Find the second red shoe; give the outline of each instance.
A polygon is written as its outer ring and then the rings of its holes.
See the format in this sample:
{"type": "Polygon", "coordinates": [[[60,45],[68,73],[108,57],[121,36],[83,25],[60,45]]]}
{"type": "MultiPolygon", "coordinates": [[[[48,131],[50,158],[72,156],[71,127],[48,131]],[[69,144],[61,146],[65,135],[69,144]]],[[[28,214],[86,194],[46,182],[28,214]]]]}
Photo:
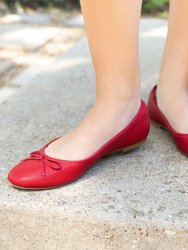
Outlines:
{"type": "Polygon", "coordinates": [[[8,175],[8,179],[12,185],[18,188],[27,189],[46,189],[58,187],[72,182],[80,177],[92,166],[101,158],[107,155],[116,151],[124,150],[128,150],[134,148],[143,143],[146,139],[148,135],[149,131],[149,121],[146,104],[141,100],[141,105],[139,110],[137,114],[128,125],[120,132],[110,140],[102,146],[99,150],[89,157],[82,160],[78,160],[74,161],[57,159],[50,157],[45,154],[45,149],[51,142],[46,145],[42,148],[37,151],[31,153],[29,157],[23,160],[14,167],[11,170],[8,175]]]}
{"type": "Polygon", "coordinates": [[[155,85],[152,89],[150,93],[148,104],[148,110],[150,119],[157,125],[160,127],[165,128],[169,131],[173,138],[176,144],[177,148],[181,151],[186,154],[188,154],[188,134],[178,133],[170,124],[165,116],[161,111],[158,106],[157,103],[156,93],[157,85],[155,85]]]}

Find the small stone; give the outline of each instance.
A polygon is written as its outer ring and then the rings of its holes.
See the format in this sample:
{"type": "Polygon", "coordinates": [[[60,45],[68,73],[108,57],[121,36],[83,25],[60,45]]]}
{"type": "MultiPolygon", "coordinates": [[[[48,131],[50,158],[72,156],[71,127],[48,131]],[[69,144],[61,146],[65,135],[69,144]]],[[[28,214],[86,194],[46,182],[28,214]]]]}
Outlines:
{"type": "Polygon", "coordinates": [[[165,230],[165,232],[166,234],[171,236],[176,235],[176,232],[169,230],[165,230]]]}
{"type": "Polygon", "coordinates": [[[136,249],[136,245],[132,245],[131,248],[132,249],[136,249]]]}

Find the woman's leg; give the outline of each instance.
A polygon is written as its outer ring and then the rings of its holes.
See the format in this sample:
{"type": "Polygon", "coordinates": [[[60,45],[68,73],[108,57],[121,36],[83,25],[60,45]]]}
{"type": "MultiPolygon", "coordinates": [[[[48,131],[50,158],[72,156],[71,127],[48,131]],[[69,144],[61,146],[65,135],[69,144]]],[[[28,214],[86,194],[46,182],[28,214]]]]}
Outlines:
{"type": "Polygon", "coordinates": [[[171,0],[170,6],[169,23],[169,27],[165,50],[158,84],[157,93],[157,98],[158,104],[160,108],[167,118],[173,127],[179,132],[184,133],[188,133],[188,0],[171,0]]]}
{"type": "Polygon", "coordinates": [[[123,129],[137,113],[140,106],[140,86],[138,41],[139,23],[142,0],[131,1],[129,0],[81,0],[81,5],[85,23],[88,40],[96,76],[96,102],[84,118],[80,125],[60,139],[49,145],[45,153],[56,158],[75,160],[86,158],[92,154],[102,146],[106,142],[123,129]]]}

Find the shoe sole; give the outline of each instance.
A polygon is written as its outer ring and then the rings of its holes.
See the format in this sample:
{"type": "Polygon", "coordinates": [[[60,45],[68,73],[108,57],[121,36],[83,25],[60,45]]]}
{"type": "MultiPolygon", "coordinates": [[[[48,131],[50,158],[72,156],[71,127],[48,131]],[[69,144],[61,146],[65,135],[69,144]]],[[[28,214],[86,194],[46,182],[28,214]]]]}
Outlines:
{"type": "MultiPolygon", "coordinates": [[[[115,154],[119,152],[127,152],[131,150],[135,149],[139,147],[147,141],[147,138],[135,144],[133,144],[127,147],[121,148],[117,150],[115,150],[111,152],[108,154],[104,155],[101,159],[112,154],[115,154]]],[[[80,177],[71,182],[70,182],[66,184],[61,185],[53,187],[41,188],[30,188],[17,186],[13,184],[10,184],[15,188],[21,190],[27,190],[25,191],[29,190],[32,191],[32,190],[36,191],[45,190],[59,188],[61,187],[69,184],[72,183],[80,178],[81,176],[80,177]]],[[[86,170],[85,174],[87,172],[86,170]]]]}
{"type": "Polygon", "coordinates": [[[112,154],[114,154],[120,152],[125,152],[126,153],[128,151],[135,149],[139,147],[146,142],[147,139],[145,139],[139,142],[140,143],[133,144],[127,147],[118,149],[113,151],[108,154],[107,153],[104,157],[108,156],[112,154]]]}
{"type": "MultiPolygon", "coordinates": [[[[154,125],[154,126],[159,128],[162,129],[166,130],[170,135],[172,138],[173,140],[173,137],[168,129],[169,128],[167,128],[164,126],[150,119],[150,123],[154,125]]],[[[183,155],[187,157],[188,155],[188,153],[183,152],[182,150],[177,147],[176,142],[175,145],[178,151],[180,151],[183,155]]]]}

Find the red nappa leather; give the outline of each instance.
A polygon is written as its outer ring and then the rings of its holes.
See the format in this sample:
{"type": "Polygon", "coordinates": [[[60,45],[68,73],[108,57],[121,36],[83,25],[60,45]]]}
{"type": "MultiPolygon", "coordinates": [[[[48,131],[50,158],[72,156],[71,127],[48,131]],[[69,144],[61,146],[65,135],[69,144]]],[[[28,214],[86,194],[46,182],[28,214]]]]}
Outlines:
{"type": "Polygon", "coordinates": [[[169,131],[173,138],[176,144],[177,148],[181,151],[186,154],[188,154],[188,134],[185,134],[177,132],[170,124],[163,113],[161,111],[157,105],[156,94],[157,85],[155,85],[152,89],[149,96],[148,106],[148,110],[150,119],[156,123],[160,126],[167,129],[169,131]]]}
{"type": "MultiPolygon", "coordinates": [[[[141,105],[139,110],[137,114],[128,125],[120,132],[110,140],[102,146],[99,150],[89,157],[82,160],[78,160],[74,161],[70,160],[65,160],[57,159],[50,157],[45,154],[45,149],[52,141],[47,144],[43,147],[37,151],[31,153],[29,157],[23,160],[14,167],[10,171],[8,175],[8,179],[12,185],[19,188],[30,189],[43,189],[52,188],[64,185],[69,183],[79,178],[92,166],[101,158],[106,155],[113,152],[113,151],[120,150],[143,141],[147,138],[149,131],[149,119],[146,105],[142,99],[141,101],[141,105]]],[[[55,139],[56,141],[59,137],[55,139]]]]}

